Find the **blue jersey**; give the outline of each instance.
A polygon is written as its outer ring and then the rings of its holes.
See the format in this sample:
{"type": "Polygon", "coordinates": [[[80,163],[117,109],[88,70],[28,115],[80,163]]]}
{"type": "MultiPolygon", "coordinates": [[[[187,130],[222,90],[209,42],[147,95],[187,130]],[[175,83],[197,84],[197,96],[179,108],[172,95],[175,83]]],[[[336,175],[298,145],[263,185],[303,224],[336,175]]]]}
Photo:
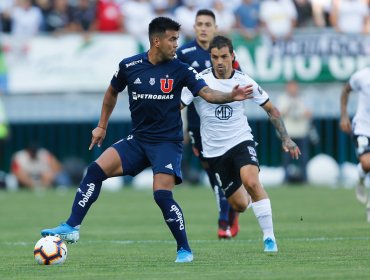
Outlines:
{"type": "Polygon", "coordinates": [[[188,87],[192,93],[197,94],[201,88],[208,85],[204,81],[193,68],[177,59],[174,59],[155,65],[149,62],[147,53],[143,53],[124,59],[119,63],[119,68],[111,80],[111,86],[120,93],[127,87],[129,98],[129,108],[131,113],[132,125],[132,129],[131,134],[141,140],[152,142],[181,142],[183,139],[183,132],[180,108],[181,100],[181,94],[183,87],[188,87]]]}
{"type": "MultiPolygon", "coordinates": [[[[208,50],[203,49],[197,42],[196,40],[193,40],[180,47],[177,51],[177,57],[182,61],[193,67],[199,73],[208,68],[212,66],[210,58],[210,54],[208,50]]],[[[188,112],[187,116],[189,128],[196,128],[200,127],[200,120],[193,103],[188,106],[188,112]]]]}

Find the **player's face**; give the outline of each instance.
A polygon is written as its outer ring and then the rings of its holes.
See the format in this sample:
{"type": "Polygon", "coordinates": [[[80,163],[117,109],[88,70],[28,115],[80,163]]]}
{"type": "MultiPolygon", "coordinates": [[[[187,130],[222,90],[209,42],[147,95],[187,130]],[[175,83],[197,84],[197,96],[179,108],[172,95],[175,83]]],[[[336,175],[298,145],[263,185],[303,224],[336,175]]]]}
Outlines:
{"type": "Polygon", "coordinates": [[[234,53],[230,53],[230,51],[228,47],[223,47],[220,49],[216,48],[212,48],[211,51],[211,59],[214,71],[215,71],[216,77],[222,79],[226,79],[230,78],[231,75],[233,70],[232,65],[234,57],[234,53]]]}
{"type": "Polygon", "coordinates": [[[196,17],[196,22],[195,20],[194,28],[196,35],[196,39],[201,43],[209,43],[213,38],[214,37],[217,30],[217,27],[214,20],[211,16],[203,15],[199,15],[201,16],[196,17]]]}
{"type": "Polygon", "coordinates": [[[178,47],[179,32],[175,31],[167,30],[165,34],[163,36],[159,37],[157,43],[163,60],[170,60],[174,58],[176,54],[176,51],[178,47]]]}

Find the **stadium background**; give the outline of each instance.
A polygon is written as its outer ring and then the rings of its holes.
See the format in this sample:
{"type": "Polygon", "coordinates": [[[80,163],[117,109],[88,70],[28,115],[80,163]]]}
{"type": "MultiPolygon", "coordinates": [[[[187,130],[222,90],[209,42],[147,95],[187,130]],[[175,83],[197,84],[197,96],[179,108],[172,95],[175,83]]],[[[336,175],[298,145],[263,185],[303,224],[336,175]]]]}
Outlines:
{"type": "MultiPolygon", "coordinates": [[[[86,163],[93,160],[105,149],[95,149],[91,152],[87,150],[91,139],[91,131],[95,126],[99,118],[103,94],[120,60],[143,50],[142,44],[133,35],[116,33],[112,34],[93,33],[87,42],[83,35],[71,34],[58,36],[38,35],[28,41],[25,49],[20,49],[14,42],[9,34],[2,34],[0,38],[4,47],[1,56],[1,75],[0,84],[11,131],[9,139],[6,143],[5,155],[0,160],[0,167],[9,172],[11,155],[16,151],[25,147],[31,141],[36,140],[62,160],[72,157],[82,158],[86,163]]],[[[336,33],[333,29],[302,28],[295,30],[292,40],[271,47],[262,35],[251,41],[246,41],[235,32],[230,35],[234,41],[237,57],[243,70],[254,78],[270,95],[273,101],[284,91],[284,82],[295,78],[300,84],[301,92],[313,110],[314,124],[319,136],[319,143],[311,146],[310,157],[322,153],[330,155],[339,163],[356,161],[350,137],[340,132],[338,125],[340,95],[343,84],[354,71],[370,63],[370,37],[362,35],[345,35],[336,33]]],[[[279,166],[281,162],[281,147],[274,130],[262,109],[246,105],[246,111],[256,139],[260,144],[258,148],[260,164],[270,166],[279,166]]],[[[122,93],[110,122],[104,148],[128,134],[130,127],[130,123],[127,97],[122,93]]],[[[357,100],[356,96],[351,96],[349,107],[350,115],[354,113],[357,100]]],[[[184,156],[185,162],[190,157],[184,156]]]]}

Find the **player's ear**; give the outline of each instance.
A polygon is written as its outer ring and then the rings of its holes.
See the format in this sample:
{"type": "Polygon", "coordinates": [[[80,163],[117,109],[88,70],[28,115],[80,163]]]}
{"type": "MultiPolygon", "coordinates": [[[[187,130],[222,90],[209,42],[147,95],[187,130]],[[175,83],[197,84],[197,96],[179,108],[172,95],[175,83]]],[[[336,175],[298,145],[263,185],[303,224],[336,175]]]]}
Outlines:
{"type": "Polygon", "coordinates": [[[160,39],[159,36],[155,36],[153,39],[153,45],[156,47],[158,47],[160,43],[160,39]]]}

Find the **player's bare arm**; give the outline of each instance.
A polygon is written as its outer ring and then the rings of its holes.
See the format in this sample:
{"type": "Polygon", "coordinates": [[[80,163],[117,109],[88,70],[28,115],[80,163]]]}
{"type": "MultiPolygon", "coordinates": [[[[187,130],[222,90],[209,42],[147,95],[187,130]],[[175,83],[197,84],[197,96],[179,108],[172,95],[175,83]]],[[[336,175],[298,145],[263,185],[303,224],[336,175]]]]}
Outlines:
{"type": "Polygon", "coordinates": [[[246,99],[251,99],[252,97],[253,89],[253,85],[251,84],[244,87],[240,87],[239,85],[234,86],[233,90],[231,92],[227,93],[220,91],[212,89],[208,86],[204,87],[200,90],[198,94],[208,102],[211,103],[219,104],[228,103],[235,101],[242,101],[246,99]]]}
{"type": "Polygon", "coordinates": [[[352,129],[350,119],[347,111],[347,107],[349,95],[351,91],[351,88],[349,83],[346,83],[343,88],[342,91],[341,98],[340,103],[341,101],[341,110],[340,127],[342,131],[346,133],[350,133],[352,129]]]}
{"type": "Polygon", "coordinates": [[[92,139],[89,148],[90,151],[94,146],[96,144],[100,147],[106,135],[106,131],[108,124],[109,119],[117,101],[118,92],[110,85],[107,90],[104,96],[101,112],[101,114],[99,122],[97,126],[92,132],[92,139]]]}
{"type": "Polygon", "coordinates": [[[280,111],[275,107],[271,101],[268,101],[267,103],[263,105],[263,108],[267,113],[271,122],[274,126],[282,142],[282,146],[285,152],[289,152],[292,158],[297,159],[298,159],[300,154],[301,154],[299,147],[297,145],[289,136],[284,123],[281,117],[280,111]]]}

